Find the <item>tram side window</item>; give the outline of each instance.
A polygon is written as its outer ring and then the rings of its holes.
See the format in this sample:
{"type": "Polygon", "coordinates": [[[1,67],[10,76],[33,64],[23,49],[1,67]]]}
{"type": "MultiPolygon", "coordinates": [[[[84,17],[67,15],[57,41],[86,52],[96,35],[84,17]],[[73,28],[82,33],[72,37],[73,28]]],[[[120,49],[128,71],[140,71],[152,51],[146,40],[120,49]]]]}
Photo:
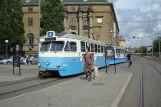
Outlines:
{"type": "Polygon", "coordinates": [[[100,53],[101,52],[100,45],[98,45],[98,53],[100,53]]]}
{"type": "Polygon", "coordinates": [[[88,51],[91,52],[90,47],[90,43],[87,43],[86,41],[86,48],[88,48],[88,51]]]}
{"type": "Polygon", "coordinates": [[[101,53],[103,53],[103,46],[101,46],[101,53]]]}
{"type": "Polygon", "coordinates": [[[120,49],[116,49],[116,53],[120,53],[120,49]]]}
{"type": "Polygon", "coordinates": [[[91,44],[91,52],[94,52],[94,46],[95,45],[91,44]]]}
{"type": "Polygon", "coordinates": [[[97,52],[97,44],[95,44],[95,52],[97,52]]]}
{"type": "Polygon", "coordinates": [[[68,51],[77,51],[77,47],[76,42],[69,42],[69,40],[66,44],[65,49],[63,50],[68,51]]]}
{"type": "Polygon", "coordinates": [[[81,42],[81,52],[85,52],[85,42],[81,42]]]}
{"type": "Polygon", "coordinates": [[[71,51],[77,51],[77,47],[76,42],[70,42],[71,47],[71,51]]]}

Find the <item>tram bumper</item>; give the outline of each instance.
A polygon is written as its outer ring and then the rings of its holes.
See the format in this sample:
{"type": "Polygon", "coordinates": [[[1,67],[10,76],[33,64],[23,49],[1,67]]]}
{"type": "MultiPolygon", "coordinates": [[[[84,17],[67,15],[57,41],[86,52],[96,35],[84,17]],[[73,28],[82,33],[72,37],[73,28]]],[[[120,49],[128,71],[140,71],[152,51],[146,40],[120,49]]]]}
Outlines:
{"type": "Polygon", "coordinates": [[[40,64],[39,69],[39,71],[43,72],[50,71],[65,71],[66,70],[66,66],[65,68],[64,66],[59,64],[55,65],[50,65],[40,64]]]}

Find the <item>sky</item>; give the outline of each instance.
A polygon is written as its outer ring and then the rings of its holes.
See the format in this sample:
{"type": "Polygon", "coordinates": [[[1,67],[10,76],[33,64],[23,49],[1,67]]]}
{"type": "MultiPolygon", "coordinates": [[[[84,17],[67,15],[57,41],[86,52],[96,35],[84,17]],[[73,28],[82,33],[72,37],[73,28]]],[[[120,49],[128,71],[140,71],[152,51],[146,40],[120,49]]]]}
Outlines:
{"type": "MultiPolygon", "coordinates": [[[[115,1],[114,4],[114,6],[120,31],[120,36],[121,36],[126,39],[126,47],[134,46],[133,47],[144,45],[146,46],[150,46],[152,45],[152,41],[158,36],[158,32],[161,33],[161,0],[112,0],[110,1],[115,1]],[[134,35],[137,38],[133,39],[127,39],[129,38],[133,38],[134,35]],[[152,10],[151,7],[151,3],[152,5],[152,10]],[[149,20],[149,25],[148,23],[149,20]],[[146,37],[147,36],[149,37],[146,37]]],[[[161,37],[161,34],[160,35],[161,37]]]]}

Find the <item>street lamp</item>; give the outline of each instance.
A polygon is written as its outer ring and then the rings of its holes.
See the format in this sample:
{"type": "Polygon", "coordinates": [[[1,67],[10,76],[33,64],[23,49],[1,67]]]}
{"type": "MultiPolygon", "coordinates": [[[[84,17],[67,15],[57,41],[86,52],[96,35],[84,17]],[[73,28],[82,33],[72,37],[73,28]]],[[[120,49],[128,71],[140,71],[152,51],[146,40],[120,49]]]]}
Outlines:
{"type": "Polygon", "coordinates": [[[7,56],[8,49],[8,42],[10,41],[6,40],[5,39],[6,47],[6,61],[7,59],[8,54],[7,56]]]}

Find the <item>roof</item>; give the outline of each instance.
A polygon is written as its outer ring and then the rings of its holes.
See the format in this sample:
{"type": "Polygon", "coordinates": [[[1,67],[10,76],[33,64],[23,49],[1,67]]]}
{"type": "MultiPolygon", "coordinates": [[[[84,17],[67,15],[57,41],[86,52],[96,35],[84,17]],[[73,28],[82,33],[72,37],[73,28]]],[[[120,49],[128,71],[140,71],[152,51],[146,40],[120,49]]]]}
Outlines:
{"type": "Polygon", "coordinates": [[[64,4],[113,4],[111,3],[106,0],[62,0],[64,4]]]}
{"type": "MultiPolygon", "coordinates": [[[[90,43],[96,43],[100,45],[107,45],[105,43],[91,39],[81,36],[73,34],[69,34],[64,32],[60,33],[56,33],[56,37],[59,38],[67,38],[80,40],[87,41],[90,43]]],[[[42,39],[46,36],[44,34],[42,37],[39,38],[42,39]]]]}
{"type": "MultiPolygon", "coordinates": [[[[39,5],[39,0],[22,0],[22,4],[25,5],[39,5]],[[26,1],[30,1],[31,2],[26,2],[26,1]]],[[[41,0],[41,1],[42,1],[43,0],[41,0]]]]}
{"type": "MultiPolygon", "coordinates": [[[[80,0],[63,0],[61,1],[65,4],[112,4],[109,2],[106,1],[108,0],[86,0],[88,1],[80,0]]],[[[39,0],[22,0],[22,4],[25,5],[39,5],[39,0]],[[31,2],[26,2],[26,1],[30,1],[31,2]]],[[[40,0],[43,1],[45,0],[40,0]]]]}
{"type": "Polygon", "coordinates": [[[64,2],[107,2],[107,0],[61,0],[64,2]]]}

